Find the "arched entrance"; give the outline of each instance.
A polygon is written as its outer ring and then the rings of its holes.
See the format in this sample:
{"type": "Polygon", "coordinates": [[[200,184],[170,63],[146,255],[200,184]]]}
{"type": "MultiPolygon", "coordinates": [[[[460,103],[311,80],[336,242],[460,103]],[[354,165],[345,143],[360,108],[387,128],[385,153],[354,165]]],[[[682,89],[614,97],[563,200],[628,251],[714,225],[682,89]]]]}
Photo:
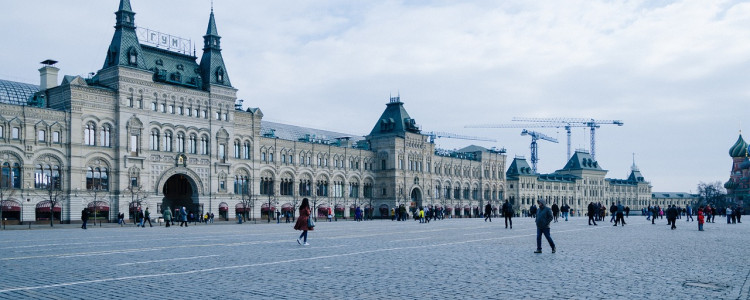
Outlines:
{"type": "Polygon", "coordinates": [[[416,209],[420,209],[418,208],[422,206],[422,195],[421,191],[417,188],[414,188],[411,193],[411,201],[416,204],[416,209]]]}
{"type": "Polygon", "coordinates": [[[163,208],[169,207],[172,211],[177,210],[182,207],[185,207],[188,213],[202,214],[202,208],[199,204],[194,182],[190,177],[183,174],[177,174],[170,177],[165,183],[162,192],[164,196],[162,203],[163,208]]]}

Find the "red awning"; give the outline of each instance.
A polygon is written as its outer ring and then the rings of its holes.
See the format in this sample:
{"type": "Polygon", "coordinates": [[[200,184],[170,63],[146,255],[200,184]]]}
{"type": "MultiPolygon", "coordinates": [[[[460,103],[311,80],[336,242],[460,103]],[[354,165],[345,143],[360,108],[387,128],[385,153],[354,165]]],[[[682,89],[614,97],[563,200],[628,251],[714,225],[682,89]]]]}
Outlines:
{"type": "Polygon", "coordinates": [[[219,205],[219,211],[228,211],[228,204],[224,202],[221,202],[219,205]]]}
{"type": "MultiPolygon", "coordinates": [[[[261,212],[265,212],[269,211],[269,207],[268,203],[265,203],[261,205],[261,212]]],[[[271,206],[270,209],[271,211],[275,211],[277,209],[273,206],[271,206]]]]}
{"type": "Polygon", "coordinates": [[[281,208],[282,212],[288,212],[293,211],[293,208],[291,204],[289,203],[284,203],[281,208]]]}
{"type": "Polygon", "coordinates": [[[90,202],[87,206],[88,209],[92,211],[96,210],[97,211],[109,211],[110,209],[108,203],[101,201],[93,201],[95,202],[90,202]]]}
{"type": "MultiPolygon", "coordinates": [[[[40,202],[36,206],[36,211],[39,212],[50,212],[51,202],[48,200],[40,202]]],[[[54,212],[61,212],[62,208],[60,204],[57,204],[54,208],[54,212]]]]}
{"type": "Polygon", "coordinates": [[[21,207],[19,203],[15,201],[11,200],[3,200],[0,204],[1,207],[3,212],[19,212],[21,211],[21,207]]]}

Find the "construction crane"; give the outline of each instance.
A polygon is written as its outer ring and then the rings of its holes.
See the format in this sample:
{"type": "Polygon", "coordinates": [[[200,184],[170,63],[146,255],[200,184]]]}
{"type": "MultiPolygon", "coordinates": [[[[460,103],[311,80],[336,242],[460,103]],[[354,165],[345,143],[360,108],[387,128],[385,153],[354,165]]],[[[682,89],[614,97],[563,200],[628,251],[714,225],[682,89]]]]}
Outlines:
{"type": "Polygon", "coordinates": [[[570,145],[571,127],[586,127],[590,128],[590,148],[592,159],[595,159],[595,134],[596,128],[600,128],[600,125],[613,125],[622,126],[625,124],[620,120],[600,120],[580,118],[530,118],[514,117],[513,121],[538,123],[543,124],[556,124],[560,127],[565,127],[567,134],[568,159],[570,159],[570,145]]]}
{"type": "Polygon", "coordinates": [[[522,137],[527,135],[531,136],[532,140],[530,145],[532,169],[533,173],[537,173],[537,163],[539,159],[538,154],[538,148],[537,141],[538,139],[549,141],[554,143],[558,143],[557,139],[550,137],[542,133],[526,130],[528,129],[523,129],[521,133],[522,137]]]}
{"type": "Polygon", "coordinates": [[[512,121],[529,122],[533,123],[490,124],[472,125],[464,126],[467,128],[563,128],[566,130],[567,138],[567,159],[569,160],[571,156],[571,128],[578,127],[590,127],[591,137],[591,155],[595,160],[595,129],[600,127],[600,125],[614,125],[623,126],[623,122],[619,120],[605,120],[565,118],[528,118],[514,117],[512,121]]]}
{"type": "Polygon", "coordinates": [[[482,141],[497,142],[497,140],[487,138],[471,136],[454,134],[445,132],[429,132],[425,133],[422,133],[430,137],[430,143],[434,143],[435,139],[438,138],[450,138],[454,139],[473,140],[482,141]]]}

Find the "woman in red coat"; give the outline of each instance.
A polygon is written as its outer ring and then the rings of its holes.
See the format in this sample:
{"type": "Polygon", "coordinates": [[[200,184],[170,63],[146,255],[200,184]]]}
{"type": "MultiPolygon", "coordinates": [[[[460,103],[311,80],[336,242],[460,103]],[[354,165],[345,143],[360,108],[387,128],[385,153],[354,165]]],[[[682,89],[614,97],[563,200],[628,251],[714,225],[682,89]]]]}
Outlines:
{"type": "Polygon", "coordinates": [[[698,210],[698,223],[699,231],[705,231],[703,230],[704,218],[704,211],[703,213],[704,208],[702,205],[698,210]]]}
{"type": "Polygon", "coordinates": [[[302,202],[299,208],[299,216],[295,224],[294,229],[303,231],[297,240],[298,244],[309,245],[307,242],[307,237],[308,231],[314,230],[314,228],[308,228],[308,221],[310,217],[311,213],[309,202],[308,198],[303,198],[302,202]],[[304,239],[303,242],[299,239],[304,239]]]}

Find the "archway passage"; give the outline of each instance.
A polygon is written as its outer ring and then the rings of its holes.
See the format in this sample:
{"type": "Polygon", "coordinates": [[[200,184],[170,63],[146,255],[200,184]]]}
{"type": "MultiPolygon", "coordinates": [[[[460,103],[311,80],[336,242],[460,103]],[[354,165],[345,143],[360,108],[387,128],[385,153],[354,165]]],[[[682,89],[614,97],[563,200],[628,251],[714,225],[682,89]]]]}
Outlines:
{"type": "Polygon", "coordinates": [[[416,204],[416,209],[420,209],[418,208],[422,206],[422,195],[420,190],[416,188],[414,188],[411,193],[411,201],[416,204]]]}
{"type": "Polygon", "coordinates": [[[170,177],[164,185],[163,192],[164,197],[162,203],[162,209],[168,207],[173,211],[179,210],[180,207],[185,207],[189,214],[191,212],[196,214],[201,213],[200,207],[197,196],[194,192],[194,184],[191,178],[182,174],[178,174],[170,177]]]}

